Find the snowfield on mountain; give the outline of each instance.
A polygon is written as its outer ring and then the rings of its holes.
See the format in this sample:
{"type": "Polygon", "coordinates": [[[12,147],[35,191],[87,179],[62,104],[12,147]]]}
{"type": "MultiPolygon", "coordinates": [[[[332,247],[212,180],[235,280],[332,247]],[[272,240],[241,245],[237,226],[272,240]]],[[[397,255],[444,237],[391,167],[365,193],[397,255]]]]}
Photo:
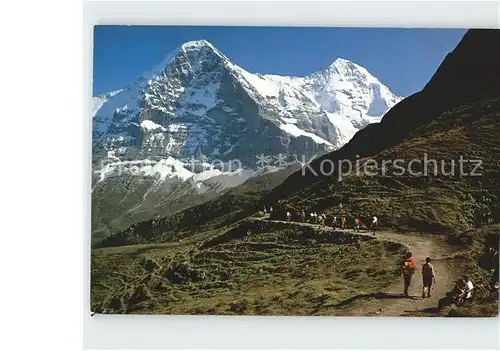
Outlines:
{"type": "MultiPolygon", "coordinates": [[[[250,73],[233,63],[206,40],[185,43],[167,55],[163,62],[141,76],[132,84],[116,92],[95,98],[93,144],[95,150],[105,148],[117,156],[119,148],[136,148],[138,153],[154,146],[174,157],[184,157],[195,154],[199,149],[209,158],[216,156],[223,159],[238,158],[242,150],[253,156],[269,150],[286,154],[307,151],[315,146],[325,151],[339,148],[352,138],[354,134],[368,124],[378,122],[387,110],[401,100],[363,67],[344,59],[338,59],[325,69],[305,77],[291,77],[250,73]],[[259,133],[261,140],[282,138],[303,139],[303,145],[292,141],[289,145],[252,143],[244,134],[259,133]]],[[[251,161],[246,166],[253,166],[251,161]]]]}

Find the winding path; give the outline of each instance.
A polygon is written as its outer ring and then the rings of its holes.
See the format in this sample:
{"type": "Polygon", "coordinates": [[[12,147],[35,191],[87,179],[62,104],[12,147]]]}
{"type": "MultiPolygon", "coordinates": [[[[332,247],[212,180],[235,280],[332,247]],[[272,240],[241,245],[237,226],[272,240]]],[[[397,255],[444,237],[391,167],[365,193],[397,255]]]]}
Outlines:
{"type": "Polygon", "coordinates": [[[370,232],[355,232],[351,230],[342,230],[327,226],[302,222],[270,220],[262,218],[257,220],[264,220],[273,222],[293,224],[311,227],[321,231],[329,231],[333,230],[347,232],[371,237],[379,240],[400,243],[412,252],[417,264],[417,271],[413,278],[409,291],[409,297],[403,297],[403,279],[402,274],[398,280],[383,291],[376,294],[361,295],[355,296],[332,307],[355,302],[353,307],[342,310],[342,315],[363,316],[400,316],[409,313],[437,307],[439,299],[452,289],[456,280],[462,275],[462,270],[455,260],[450,259],[459,251],[454,247],[449,245],[438,237],[424,236],[413,233],[404,234],[386,231],[378,231],[374,237],[370,232]],[[427,256],[432,257],[436,273],[437,284],[433,284],[430,298],[421,299],[422,283],[420,270],[427,256]]]}

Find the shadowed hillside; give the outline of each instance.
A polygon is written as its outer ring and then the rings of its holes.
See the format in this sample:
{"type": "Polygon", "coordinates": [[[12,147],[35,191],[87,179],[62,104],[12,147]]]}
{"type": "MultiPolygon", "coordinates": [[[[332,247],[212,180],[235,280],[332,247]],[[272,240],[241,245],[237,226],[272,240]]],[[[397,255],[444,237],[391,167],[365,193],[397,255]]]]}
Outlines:
{"type": "Polygon", "coordinates": [[[500,213],[498,197],[500,186],[498,156],[500,152],[498,141],[500,134],[500,32],[493,30],[472,30],[467,33],[454,51],[448,55],[424,89],[399,103],[387,113],[379,124],[373,124],[362,130],[345,146],[312,162],[311,167],[318,177],[308,168],[294,174],[273,191],[267,198],[268,203],[283,200],[284,206],[309,208],[319,211],[336,211],[335,206],[342,202],[347,204],[346,212],[368,217],[377,214],[381,217],[384,225],[399,228],[407,228],[425,231],[446,231],[482,225],[500,219],[500,213]],[[339,181],[338,167],[330,176],[322,176],[320,171],[322,162],[329,159],[336,167],[342,159],[355,161],[359,156],[361,165],[371,157],[379,165],[385,160],[423,160],[424,154],[445,164],[444,168],[449,171],[426,177],[396,176],[393,169],[388,168],[385,176],[364,176],[350,175],[339,181]],[[455,169],[461,156],[465,159],[482,160],[481,176],[453,177],[442,174],[450,174],[451,160],[455,160],[455,169]]]}
{"type": "MultiPolygon", "coordinates": [[[[297,191],[285,198],[280,198],[282,208],[303,209],[324,212],[331,216],[339,213],[338,204],[342,201],[346,213],[356,214],[367,220],[374,215],[378,216],[383,226],[399,229],[414,229],[425,232],[448,232],[476,227],[500,220],[500,209],[498,199],[500,188],[500,161],[497,157],[500,153],[500,146],[497,141],[500,134],[500,101],[498,97],[471,103],[451,109],[441,115],[425,126],[413,132],[406,140],[379,153],[370,158],[380,164],[386,160],[422,160],[421,164],[413,163],[412,172],[424,171],[424,153],[430,159],[438,160],[439,173],[435,175],[431,172],[436,166],[430,162],[428,166],[429,176],[393,175],[398,170],[390,164],[386,169],[384,174],[371,175],[357,174],[346,175],[340,183],[335,174],[329,177],[317,177],[316,182],[310,182],[313,176],[303,176],[298,180],[303,180],[305,184],[297,191]],[[460,176],[458,161],[461,156],[465,159],[482,160],[481,168],[475,171],[482,174],[460,176]],[[455,175],[450,174],[455,169],[455,175]]],[[[477,163],[464,163],[463,168],[465,173],[471,174],[477,163]]],[[[290,185],[287,181],[279,191],[285,191],[290,185]]],[[[369,159],[365,158],[360,161],[361,166],[369,159]]],[[[277,194],[273,193],[271,199],[277,194]]]]}

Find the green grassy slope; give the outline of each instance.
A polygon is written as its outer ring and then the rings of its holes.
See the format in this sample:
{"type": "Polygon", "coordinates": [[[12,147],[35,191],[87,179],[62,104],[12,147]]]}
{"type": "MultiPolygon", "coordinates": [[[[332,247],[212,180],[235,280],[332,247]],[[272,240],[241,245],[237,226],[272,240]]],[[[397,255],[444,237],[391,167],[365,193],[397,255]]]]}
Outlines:
{"type": "MultiPolygon", "coordinates": [[[[385,160],[403,159],[407,161],[415,159],[422,160],[422,164],[414,163],[412,167],[413,171],[423,170],[424,153],[430,159],[437,159],[439,169],[442,161],[447,175],[452,166],[451,160],[455,160],[456,175],[450,176],[441,174],[425,176],[393,175],[399,170],[388,164],[385,175],[380,172],[376,175],[352,174],[343,177],[341,183],[337,179],[337,174],[327,177],[321,177],[285,198],[274,198],[272,193],[268,202],[281,202],[280,208],[286,209],[324,212],[330,215],[340,215],[338,204],[343,202],[343,212],[358,215],[367,222],[374,215],[378,216],[383,227],[404,230],[416,230],[424,232],[448,232],[459,231],[477,227],[500,220],[500,145],[497,140],[500,133],[500,98],[497,97],[460,106],[444,113],[431,123],[410,134],[406,140],[377,154],[370,158],[380,165],[385,160]],[[460,158],[482,160],[482,167],[476,171],[480,176],[460,176],[458,162],[460,158]]],[[[476,165],[464,164],[465,172],[470,173],[476,165]]],[[[369,158],[360,159],[361,168],[369,158]]]]}
{"type": "MultiPolygon", "coordinates": [[[[335,307],[337,303],[355,294],[377,292],[392,282],[399,273],[398,264],[405,250],[400,245],[376,241],[366,236],[358,245],[354,235],[329,231],[319,231],[312,228],[256,221],[245,221],[227,230],[199,233],[181,241],[159,244],[138,245],[96,249],[92,253],[92,310],[97,312],[128,313],[288,315],[311,315],[323,313],[321,306],[335,307]]],[[[332,314],[339,308],[328,308],[332,314]]]]}

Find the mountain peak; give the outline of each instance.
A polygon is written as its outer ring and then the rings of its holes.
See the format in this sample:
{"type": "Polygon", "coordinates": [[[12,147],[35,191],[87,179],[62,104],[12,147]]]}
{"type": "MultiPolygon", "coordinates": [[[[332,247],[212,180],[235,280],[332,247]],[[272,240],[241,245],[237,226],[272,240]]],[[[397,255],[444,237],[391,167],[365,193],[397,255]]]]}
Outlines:
{"type": "Polygon", "coordinates": [[[186,42],[181,45],[181,49],[199,49],[205,47],[212,48],[210,49],[217,50],[211,43],[206,40],[202,39],[201,40],[191,41],[186,42]]]}
{"type": "Polygon", "coordinates": [[[210,53],[215,54],[220,57],[226,57],[212,44],[208,40],[201,39],[203,40],[189,41],[182,44],[177,51],[177,53],[183,52],[186,53],[210,53]]]}
{"type": "Polygon", "coordinates": [[[344,65],[353,64],[353,62],[349,60],[339,57],[332,62],[331,66],[339,66],[344,65]]]}
{"type": "Polygon", "coordinates": [[[207,40],[201,39],[202,40],[188,41],[184,43],[175,51],[174,56],[185,56],[189,57],[193,64],[199,61],[200,56],[204,57],[219,58],[225,58],[225,55],[221,52],[213,45],[209,42],[207,40]]]}
{"type": "Polygon", "coordinates": [[[349,60],[342,58],[337,58],[328,68],[328,70],[332,70],[332,69],[338,72],[339,74],[344,75],[352,75],[353,72],[359,72],[363,74],[369,74],[367,70],[363,67],[349,60]]]}

